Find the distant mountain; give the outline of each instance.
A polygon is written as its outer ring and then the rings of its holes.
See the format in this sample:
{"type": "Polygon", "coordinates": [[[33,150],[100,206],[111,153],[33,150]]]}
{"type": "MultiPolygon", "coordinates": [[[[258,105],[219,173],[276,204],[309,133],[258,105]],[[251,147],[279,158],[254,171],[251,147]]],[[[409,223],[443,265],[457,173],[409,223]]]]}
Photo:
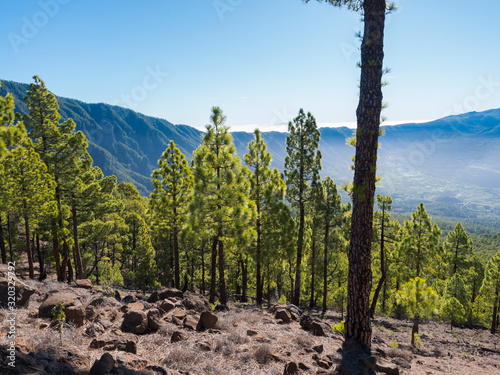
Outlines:
{"type": "MultiPolygon", "coordinates": [[[[474,112],[448,117],[422,124],[409,124],[383,127],[386,134],[380,139],[378,174],[383,177],[378,186],[378,193],[390,195],[394,198],[394,212],[412,212],[422,200],[432,214],[450,217],[463,218],[500,217],[500,108],[483,112],[474,112]]],[[[133,182],[145,196],[151,191],[150,175],[162,153],[172,138],[188,159],[201,142],[202,132],[186,125],[174,125],[166,120],[144,115],[125,108],[101,103],[91,104],[72,99],[58,97],[62,119],[73,118],[77,125],[77,130],[82,130],[89,140],[89,149],[95,164],[101,167],[105,174],[115,174],[119,180],[133,182]]],[[[351,159],[355,149],[346,145],[346,138],[352,136],[353,129],[344,128],[321,128],[320,148],[323,156],[323,176],[329,175],[339,184],[352,180],[351,159]]],[[[267,132],[262,134],[273,157],[273,166],[282,170],[286,154],[285,143],[287,132],[267,132]]],[[[15,96],[16,111],[26,114],[27,108],[23,101],[28,85],[9,81],[2,81],[0,95],[10,92],[15,96]]],[[[234,141],[239,155],[243,155],[254,134],[243,132],[233,132],[234,141]]]]}

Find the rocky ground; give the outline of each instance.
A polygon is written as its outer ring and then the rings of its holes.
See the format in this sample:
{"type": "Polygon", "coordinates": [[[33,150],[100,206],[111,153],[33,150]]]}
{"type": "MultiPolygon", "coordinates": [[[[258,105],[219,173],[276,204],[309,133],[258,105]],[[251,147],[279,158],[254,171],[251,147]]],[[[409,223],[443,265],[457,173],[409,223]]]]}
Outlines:
{"type": "Polygon", "coordinates": [[[302,311],[293,305],[276,305],[269,309],[260,309],[250,304],[230,303],[228,311],[213,311],[204,297],[198,294],[186,294],[174,289],[166,289],[150,294],[132,291],[101,290],[84,281],[72,286],[55,282],[42,283],[26,280],[26,288],[34,291],[24,307],[18,307],[16,321],[16,368],[9,367],[9,310],[0,308],[0,374],[78,374],[82,375],[129,374],[273,374],[500,374],[500,335],[491,335],[488,331],[455,328],[451,332],[449,326],[432,322],[421,324],[421,342],[416,349],[409,346],[411,322],[379,317],[373,320],[373,349],[369,354],[344,342],[342,334],[330,328],[340,320],[340,316],[331,310],[323,320],[317,310],[302,311]],[[61,335],[50,318],[52,307],[60,301],[65,301],[67,321],[61,335]]]}

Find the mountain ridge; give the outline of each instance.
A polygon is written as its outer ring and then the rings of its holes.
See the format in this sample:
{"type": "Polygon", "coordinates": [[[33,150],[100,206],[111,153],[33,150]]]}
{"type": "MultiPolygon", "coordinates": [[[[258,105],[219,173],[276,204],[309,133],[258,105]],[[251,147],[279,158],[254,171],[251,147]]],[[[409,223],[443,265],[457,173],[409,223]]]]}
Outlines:
{"type": "MultiPolygon", "coordinates": [[[[376,192],[393,196],[394,204],[401,212],[411,212],[421,200],[427,203],[437,214],[450,217],[499,217],[500,207],[500,124],[500,109],[491,109],[483,112],[473,112],[450,116],[423,123],[410,123],[383,127],[385,134],[380,140],[378,174],[382,176],[376,192]]],[[[114,174],[121,180],[135,183],[142,194],[147,195],[151,190],[150,174],[156,167],[157,161],[172,138],[189,160],[200,143],[203,132],[185,124],[176,125],[165,119],[145,115],[130,109],[104,103],[86,103],[77,99],[71,99],[57,96],[62,119],[73,118],[77,125],[77,130],[82,130],[89,140],[89,151],[96,165],[102,168],[105,175],[114,174]]],[[[321,134],[320,149],[323,155],[323,176],[331,175],[338,184],[352,180],[351,157],[356,150],[346,145],[346,138],[351,137],[355,130],[345,127],[320,127],[321,134]]],[[[286,151],[286,132],[271,131],[261,133],[273,157],[272,166],[282,170],[286,151]]],[[[16,112],[27,113],[27,108],[23,100],[29,85],[10,81],[2,81],[0,96],[10,92],[15,98],[16,112]]],[[[243,156],[246,151],[248,142],[253,139],[253,133],[236,131],[231,133],[239,155],[243,156]]]]}

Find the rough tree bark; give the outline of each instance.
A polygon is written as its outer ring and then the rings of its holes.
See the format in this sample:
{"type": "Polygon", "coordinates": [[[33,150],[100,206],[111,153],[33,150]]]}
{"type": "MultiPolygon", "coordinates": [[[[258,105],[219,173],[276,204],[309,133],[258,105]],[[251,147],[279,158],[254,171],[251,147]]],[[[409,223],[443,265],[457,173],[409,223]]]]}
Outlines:
{"type": "Polygon", "coordinates": [[[2,217],[0,214],[0,247],[2,263],[5,264],[7,264],[7,256],[5,244],[5,240],[4,236],[3,227],[2,217]]]}
{"type": "Polygon", "coordinates": [[[387,276],[387,269],[385,263],[385,221],[384,222],[385,214],[385,205],[382,208],[382,221],[381,225],[380,248],[380,259],[381,277],[378,283],[375,291],[370,309],[370,315],[373,319],[379,295],[387,276]]]}
{"type": "Polygon", "coordinates": [[[76,277],[77,279],[81,279],[83,275],[83,272],[81,255],[79,243],[78,230],[77,211],[76,206],[74,203],[72,209],[73,232],[74,243],[76,272],[76,277]]]}
{"type": "Polygon", "coordinates": [[[357,110],[357,123],[355,167],[352,198],[353,204],[349,256],[348,289],[346,326],[346,337],[368,347],[371,347],[371,331],[369,306],[372,274],[371,269],[371,246],[377,151],[382,100],[381,79],[384,53],[383,46],[386,5],[386,0],[367,0],[363,2],[364,31],[361,49],[361,71],[359,104],[357,110]]]}

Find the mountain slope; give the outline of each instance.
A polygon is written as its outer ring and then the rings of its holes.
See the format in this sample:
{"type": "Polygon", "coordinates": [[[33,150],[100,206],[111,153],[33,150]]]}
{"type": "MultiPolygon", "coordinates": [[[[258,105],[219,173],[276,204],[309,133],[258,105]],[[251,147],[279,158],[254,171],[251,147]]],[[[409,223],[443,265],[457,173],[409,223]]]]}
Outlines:
{"type": "MultiPolygon", "coordinates": [[[[174,139],[180,150],[189,156],[198,145],[201,138],[201,132],[193,128],[185,126],[176,126],[165,120],[147,116],[125,108],[101,103],[91,104],[72,99],[57,97],[60,107],[60,111],[63,121],[71,117],[76,122],[77,130],[82,130],[89,140],[89,151],[93,158],[95,164],[102,168],[104,173],[117,175],[118,179],[133,182],[144,195],[151,189],[150,175],[162,153],[166,148],[170,140],[174,139]]],[[[12,93],[15,99],[16,111],[23,114],[27,113],[27,108],[23,100],[29,85],[6,81],[2,81],[0,95],[4,95],[8,92],[12,93]]]]}
{"type": "MultiPolygon", "coordinates": [[[[385,134],[380,140],[378,174],[382,177],[377,193],[393,195],[395,212],[412,212],[421,200],[432,214],[458,218],[500,217],[500,108],[483,112],[474,112],[448,117],[422,124],[409,124],[384,127],[385,134]]],[[[201,141],[202,132],[186,125],[175,125],[165,120],[144,115],[129,109],[101,103],[91,104],[72,99],[58,97],[62,119],[73,118],[77,125],[77,130],[82,130],[89,140],[89,150],[96,164],[102,168],[105,174],[116,174],[119,180],[130,181],[137,185],[142,194],[147,195],[151,189],[150,175],[162,153],[172,139],[189,159],[201,141]]],[[[320,148],[323,156],[322,176],[331,175],[339,185],[352,179],[351,157],[356,150],[346,145],[346,138],[352,136],[354,130],[346,128],[321,128],[320,148]]],[[[262,134],[273,157],[272,166],[282,170],[286,153],[285,139],[288,133],[278,132],[267,132],[262,134]]],[[[15,97],[16,111],[26,114],[26,106],[23,101],[28,85],[4,80],[0,89],[1,96],[10,91],[15,97]]],[[[242,156],[254,134],[242,132],[232,132],[238,155],[242,156]]]]}

